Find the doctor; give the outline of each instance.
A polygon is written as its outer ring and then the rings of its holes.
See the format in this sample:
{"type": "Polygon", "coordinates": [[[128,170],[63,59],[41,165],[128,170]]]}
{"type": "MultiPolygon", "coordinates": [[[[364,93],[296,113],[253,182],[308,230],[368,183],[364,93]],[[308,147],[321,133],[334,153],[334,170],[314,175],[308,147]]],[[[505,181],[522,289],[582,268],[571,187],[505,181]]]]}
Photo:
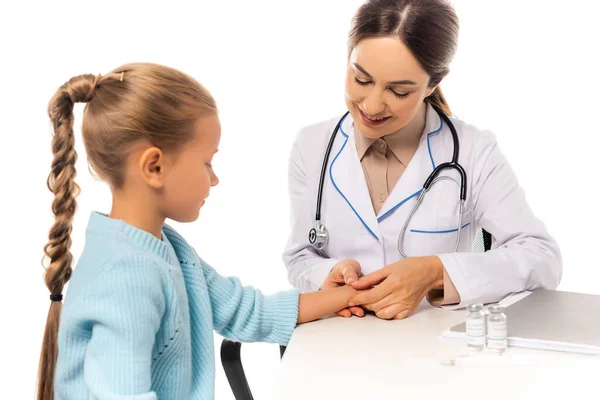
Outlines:
{"type": "Polygon", "coordinates": [[[352,284],[358,289],[371,289],[355,297],[341,316],[364,315],[364,308],[385,319],[401,319],[411,314],[424,299],[437,306],[462,306],[474,302],[496,302],[511,293],[539,288],[556,288],[561,279],[562,263],[559,247],[527,204],[525,195],[492,133],[470,125],[453,116],[439,85],[447,73],[457,45],[458,19],[452,7],[445,0],[370,0],[356,12],[350,34],[345,96],[348,113],[305,128],[298,135],[292,148],[289,165],[289,191],[291,199],[292,231],[283,255],[291,284],[304,291],[315,291],[321,288],[352,284]],[[472,253],[475,236],[482,228],[492,236],[492,249],[487,252],[472,253]],[[434,182],[424,190],[427,179],[434,182]]]}

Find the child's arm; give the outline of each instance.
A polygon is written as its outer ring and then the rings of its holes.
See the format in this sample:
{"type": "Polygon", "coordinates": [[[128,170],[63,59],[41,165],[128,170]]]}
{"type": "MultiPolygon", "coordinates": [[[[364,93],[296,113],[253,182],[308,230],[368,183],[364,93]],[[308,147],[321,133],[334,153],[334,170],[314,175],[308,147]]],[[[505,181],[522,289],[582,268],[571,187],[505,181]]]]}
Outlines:
{"type": "MultiPolygon", "coordinates": [[[[65,304],[64,310],[69,307],[64,323],[76,326],[68,332],[80,330],[84,336],[91,332],[86,350],[82,341],[66,339],[59,350],[59,359],[64,357],[64,365],[69,365],[68,359],[85,351],[84,366],[86,387],[90,398],[106,399],[111,398],[123,398],[141,400],[156,400],[156,395],[151,389],[151,374],[152,354],[155,343],[155,337],[160,327],[162,317],[165,310],[165,301],[161,275],[153,265],[137,257],[133,259],[128,258],[105,266],[86,292],[74,297],[72,304],[65,304]]],[[[81,390],[70,386],[69,370],[60,371],[62,376],[56,381],[60,386],[56,388],[60,398],[74,398],[78,396],[70,392],[81,390]]]]}
{"type": "Polygon", "coordinates": [[[300,294],[299,299],[299,307],[298,324],[313,321],[321,318],[327,315],[335,313],[348,307],[348,303],[350,299],[360,292],[350,286],[342,286],[330,289],[324,289],[317,292],[311,293],[300,294]]]}
{"type": "Polygon", "coordinates": [[[268,296],[263,295],[260,291],[251,287],[243,287],[238,278],[232,277],[226,278],[221,276],[211,267],[201,261],[208,288],[213,316],[213,324],[216,331],[224,337],[244,342],[255,342],[259,341],[283,344],[287,344],[296,325],[314,320],[335,312],[347,307],[350,299],[357,291],[351,287],[342,287],[318,292],[299,295],[297,290],[284,291],[268,296]]]}

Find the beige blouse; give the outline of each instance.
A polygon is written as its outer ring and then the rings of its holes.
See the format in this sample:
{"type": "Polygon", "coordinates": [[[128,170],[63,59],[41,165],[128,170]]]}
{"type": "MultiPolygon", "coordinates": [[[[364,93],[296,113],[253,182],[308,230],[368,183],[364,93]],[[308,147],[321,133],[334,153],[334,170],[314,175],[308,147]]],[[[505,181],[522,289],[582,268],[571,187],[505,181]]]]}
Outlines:
{"type": "MultiPolygon", "coordinates": [[[[356,147],[361,164],[364,172],[375,214],[378,214],[383,205],[417,150],[420,138],[423,132],[418,132],[413,139],[404,137],[404,132],[397,132],[377,139],[367,138],[355,129],[356,147]]],[[[432,290],[428,295],[429,302],[434,305],[456,304],[460,302],[460,296],[445,269],[444,270],[444,288],[432,290]]]]}

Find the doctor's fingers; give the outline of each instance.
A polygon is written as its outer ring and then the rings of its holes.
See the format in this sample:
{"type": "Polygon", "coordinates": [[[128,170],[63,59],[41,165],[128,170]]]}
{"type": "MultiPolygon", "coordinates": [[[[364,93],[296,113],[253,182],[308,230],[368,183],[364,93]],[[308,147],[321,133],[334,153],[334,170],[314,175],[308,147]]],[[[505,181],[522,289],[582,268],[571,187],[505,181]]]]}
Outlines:
{"type": "Polygon", "coordinates": [[[362,290],[369,289],[385,280],[390,274],[390,270],[384,267],[384,268],[372,273],[362,277],[357,281],[352,283],[353,287],[358,290],[362,290]]]}
{"type": "Polygon", "coordinates": [[[321,286],[322,289],[329,289],[341,286],[343,286],[345,283],[342,275],[336,271],[333,271],[327,276],[325,280],[321,286]]]}
{"type": "Polygon", "coordinates": [[[364,304],[363,307],[376,313],[385,308],[389,306],[397,303],[402,300],[395,293],[391,293],[378,301],[371,303],[364,304]]]}
{"type": "Polygon", "coordinates": [[[332,288],[345,285],[346,283],[344,279],[344,276],[340,268],[340,262],[332,268],[330,272],[327,276],[321,287],[324,289],[332,288]]]}
{"type": "Polygon", "coordinates": [[[362,276],[360,264],[356,260],[349,259],[341,261],[339,264],[338,262],[337,268],[339,272],[343,278],[343,282],[347,284],[351,284],[353,282],[357,281],[360,276],[362,276]]]}
{"type": "Polygon", "coordinates": [[[397,320],[403,319],[413,314],[414,312],[417,308],[419,303],[417,302],[411,306],[395,315],[393,318],[397,320]]]}
{"type": "Polygon", "coordinates": [[[369,290],[359,294],[350,299],[349,304],[351,306],[367,304],[372,304],[377,302],[383,299],[389,295],[394,293],[394,285],[390,282],[388,280],[384,280],[381,284],[369,290]]]}
{"type": "Polygon", "coordinates": [[[400,303],[396,303],[388,306],[384,308],[377,312],[376,311],[376,316],[382,319],[402,319],[407,317],[411,312],[411,307],[401,301],[400,303]]]}

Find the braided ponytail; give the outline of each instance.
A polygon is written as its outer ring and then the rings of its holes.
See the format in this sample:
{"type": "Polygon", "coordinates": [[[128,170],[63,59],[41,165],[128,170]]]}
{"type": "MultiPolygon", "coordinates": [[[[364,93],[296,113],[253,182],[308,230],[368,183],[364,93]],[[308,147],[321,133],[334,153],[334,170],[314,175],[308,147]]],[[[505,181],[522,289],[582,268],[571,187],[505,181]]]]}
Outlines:
{"type": "Polygon", "coordinates": [[[79,192],[79,186],[75,183],[77,154],[74,147],[73,116],[74,103],[90,101],[99,78],[92,75],[82,75],[73,78],[59,88],[49,103],[48,113],[53,125],[54,133],[51,146],[54,156],[47,182],[48,189],[55,195],[52,205],[52,211],[56,218],[49,232],[49,239],[43,250],[49,263],[45,271],[45,282],[50,292],[51,303],[47,319],[43,340],[38,373],[37,400],[53,400],[53,382],[55,366],[58,353],[58,332],[61,308],[62,292],[72,273],[71,235],[73,218],[76,210],[76,197],[79,192]]]}

